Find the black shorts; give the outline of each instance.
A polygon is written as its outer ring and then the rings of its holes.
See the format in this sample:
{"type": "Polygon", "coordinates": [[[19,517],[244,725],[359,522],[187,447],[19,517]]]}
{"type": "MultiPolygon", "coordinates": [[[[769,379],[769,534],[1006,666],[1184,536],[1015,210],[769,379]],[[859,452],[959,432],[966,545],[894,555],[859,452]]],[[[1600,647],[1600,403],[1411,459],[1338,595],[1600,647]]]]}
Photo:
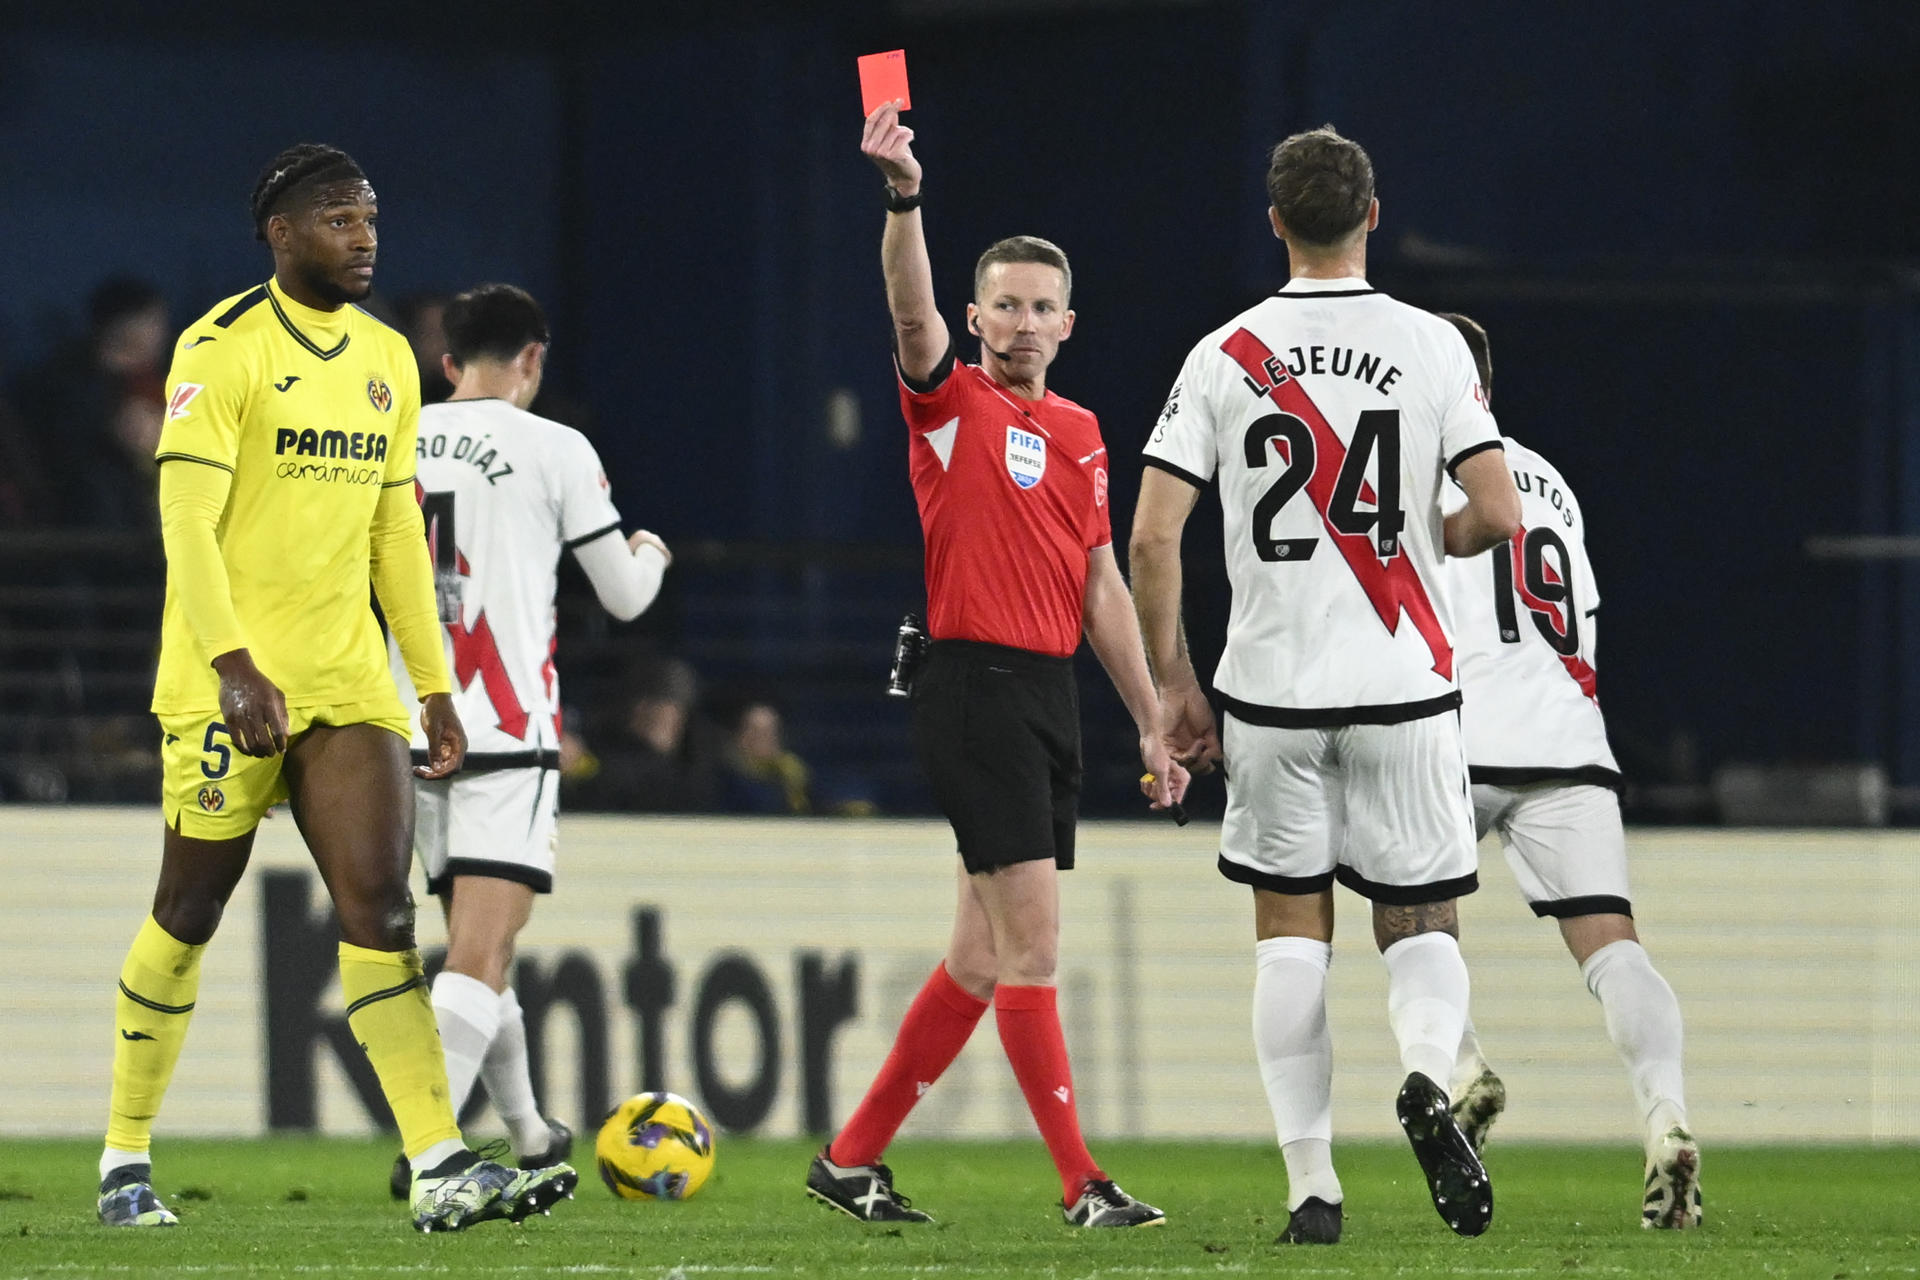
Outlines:
{"type": "Polygon", "coordinates": [[[1082,768],[1077,689],[1071,659],[972,641],[935,641],[914,687],[913,730],[917,752],[937,802],[956,833],[959,852],[970,874],[1050,857],[1061,871],[1071,869],[1082,768]]]}

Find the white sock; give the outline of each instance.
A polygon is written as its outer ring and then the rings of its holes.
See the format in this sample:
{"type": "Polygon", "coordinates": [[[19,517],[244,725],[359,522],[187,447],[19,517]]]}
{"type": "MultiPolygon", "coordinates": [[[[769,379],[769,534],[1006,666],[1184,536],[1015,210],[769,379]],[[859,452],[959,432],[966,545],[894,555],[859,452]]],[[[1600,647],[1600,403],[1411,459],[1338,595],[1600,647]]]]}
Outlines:
{"type": "Polygon", "coordinates": [[[539,1110],[531,1080],[523,1016],[514,988],[509,987],[498,996],[499,1027],[479,1069],[492,1104],[508,1130],[515,1152],[522,1157],[544,1152],[549,1144],[549,1129],[539,1110]]]}
{"type": "Polygon", "coordinates": [[[1602,1003],[1608,1033],[1625,1064],[1640,1116],[1651,1142],[1675,1125],[1686,1126],[1682,1068],[1683,1028],[1678,1002],[1669,985],[1654,968],[1644,948],[1636,941],[1620,940],[1596,950],[1581,967],[1588,988],[1602,1003]]]}
{"type": "Polygon", "coordinates": [[[1331,954],[1330,944],[1302,937],[1276,937],[1256,943],[1256,973],[1252,1017],[1253,1039],[1289,1178],[1288,1208],[1290,1212],[1311,1196],[1338,1204],[1344,1197],[1331,1160],[1331,1041],[1325,1014],[1325,989],[1331,954]]]}
{"type": "Polygon", "coordinates": [[[106,1146],[101,1157],[99,1167],[100,1180],[104,1182],[114,1171],[125,1167],[144,1164],[151,1164],[150,1152],[145,1151],[139,1152],[122,1151],[106,1146]]]}
{"type": "Polygon", "coordinates": [[[454,1156],[470,1150],[462,1139],[446,1139],[432,1146],[418,1156],[411,1159],[410,1166],[415,1173],[430,1171],[454,1156]]]}
{"type": "Polygon", "coordinates": [[[1464,1022],[1460,1046],[1454,1063],[1449,1094],[1457,1097],[1461,1089],[1468,1085],[1489,1067],[1479,1042],[1470,1013],[1464,1022]]]}
{"type": "Polygon", "coordinates": [[[1388,969],[1388,1012],[1390,1025],[1398,1042],[1404,1071],[1422,1073],[1443,1089],[1448,1085],[1461,1042],[1469,1008],[1469,977],[1456,940],[1448,934],[1430,931],[1397,941],[1381,953],[1388,969]]]}
{"type": "Polygon", "coordinates": [[[465,1105],[486,1054],[500,1027],[499,996],[486,983],[467,975],[444,969],[433,982],[432,996],[447,1072],[450,1100],[456,1115],[465,1105]]]}

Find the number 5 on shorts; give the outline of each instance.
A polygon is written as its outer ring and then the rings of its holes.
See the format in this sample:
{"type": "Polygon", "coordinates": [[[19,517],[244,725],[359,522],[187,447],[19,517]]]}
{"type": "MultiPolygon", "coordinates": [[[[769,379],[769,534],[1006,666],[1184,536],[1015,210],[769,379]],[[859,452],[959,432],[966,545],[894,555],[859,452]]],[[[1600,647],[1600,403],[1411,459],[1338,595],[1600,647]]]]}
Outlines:
{"type": "Polygon", "coordinates": [[[231,750],[229,746],[216,742],[216,735],[227,735],[226,725],[218,722],[208,724],[203,743],[203,751],[208,755],[216,758],[214,763],[203,760],[200,766],[203,775],[210,780],[217,780],[225,777],[229,771],[231,760],[231,750]]]}

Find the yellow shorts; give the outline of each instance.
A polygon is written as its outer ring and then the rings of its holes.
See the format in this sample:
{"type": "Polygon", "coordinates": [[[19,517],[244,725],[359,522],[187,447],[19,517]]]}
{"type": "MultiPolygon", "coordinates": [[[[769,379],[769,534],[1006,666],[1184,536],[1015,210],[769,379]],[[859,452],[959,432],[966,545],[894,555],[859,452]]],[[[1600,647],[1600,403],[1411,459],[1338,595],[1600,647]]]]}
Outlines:
{"type": "MultiPolygon", "coordinates": [[[[163,812],[168,827],[196,839],[221,840],[242,836],[254,829],[271,806],[289,797],[283,776],[284,755],[262,758],[243,755],[231,740],[218,712],[181,716],[162,716],[163,812]]],[[[289,707],[289,742],[314,726],[341,726],[368,723],[390,730],[406,741],[411,739],[412,723],[396,696],[348,704],[289,707]]]]}

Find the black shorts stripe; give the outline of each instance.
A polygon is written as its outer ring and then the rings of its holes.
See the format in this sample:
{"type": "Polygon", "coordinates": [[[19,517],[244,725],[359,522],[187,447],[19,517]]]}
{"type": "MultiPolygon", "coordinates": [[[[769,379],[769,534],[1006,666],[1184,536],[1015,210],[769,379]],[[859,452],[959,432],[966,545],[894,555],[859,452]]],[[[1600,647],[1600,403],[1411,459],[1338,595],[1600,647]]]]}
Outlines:
{"type": "Polygon", "coordinates": [[[1589,895],[1558,900],[1530,902],[1529,906],[1537,917],[1550,917],[1558,919],[1570,919],[1599,914],[1617,914],[1632,917],[1631,903],[1628,899],[1610,895],[1589,895]]]}
{"type": "Polygon", "coordinates": [[[1455,690],[1439,697],[1414,702],[1329,708],[1295,708],[1273,707],[1245,702],[1222,693],[1217,694],[1225,710],[1244,723],[1268,727],[1299,729],[1329,728],[1360,724],[1396,724],[1430,717],[1459,709],[1462,703],[1461,692],[1455,690]]]}
{"type": "Polygon", "coordinates": [[[243,295],[225,312],[214,321],[215,325],[222,328],[230,327],[246,312],[268,298],[268,288],[263,284],[243,295]]]}
{"type": "Polygon", "coordinates": [[[1600,786],[1617,792],[1623,788],[1623,776],[1616,771],[1597,765],[1570,767],[1495,767],[1470,765],[1469,776],[1471,783],[1478,785],[1503,786],[1517,786],[1540,782],[1556,782],[1600,786]]]}
{"type": "Polygon", "coordinates": [[[1232,861],[1220,855],[1216,863],[1221,876],[1231,881],[1282,894],[1309,895],[1326,891],[1336,879],[1343,885],[1381,905],[1413,906],[1449,900],[1478,891],[1477,873],[1425,885],[1385,885],[1365,879],[1344,865],[1327,872],[1305,877],[1291,877],[1264,872],[1232,861]]]}
{"type": "Polygon", "coordinates": [[[147,998],[131,990],[123,980],[118,983],[119,992],[135,1003],[155,1012],[175,1015],[189,1013],[195,1008],[195,1001],[179,1006],[168,1006],[147,998]]]}
{"type": "Polygon", "coordinates": [[[562,543],[568,550],[575,550],[604,536],[620,532],[621,526],[617,521],[608,525],[562,543]]]}
{"type": "Polygon", "coordinates": [[[1467,459],[1481,452],[1496,449],[1505,450],[1502,442],[1497,440],[1483,442],[1465,449],[1448,461],[1446,469],[1449,476],[1453,476],[1458,466],[1467,459]]]}
{"type": "Polygon", "coordinates": [[[1152,455],[1144,455],[1142,459],[1145,465],[1161,470],[1186,482],[1198,489],[1206,489],[1210,482],[1165,459],[1152,455]]]}
{"type": "Polygon", "coordinates": [[[371,993],[347,1005],[346,1015],[349,1020],[357,1012],[371,1005],[406,993],[415,989],[427,986],[427,980],[424,974],[419,974],[398,985],[371,993]]]}
{"type": "Polygon", "coordinates": [[[428,892],[435,896],[442,896],[451,891],[455,877],[472,876],[498,879],[526,885],[539,894],[552,893],[553,881],[551,873],[516,863],[479,859],[457,858],[449,860],[440,874],[429,878],[427,884],[428,892]]]}
{"type": "Polygon", "coordinates": [[[1310,895],[1322,892],[1332,887],[1335,873],[1331,871],[1307,877],[1292,877],[1270,874],[1232,861],[1221,855],[1217,861],[1218,872],[1230,881],[1281,894],[1310,895]]]}
{"type": "Polygon", "coordinates": [[[1477,871],[1460,877],[1422,885],[1387,885],[1368,880],[1343,865],[1336,868],[1335,877],[1345,886],[1379,905],[1394,906],[1418,906],[1459,898],[1478,891],[1477,871]]]}
{"type": "MultiPolygon", "coordinates": [[[[528,822],[524,836],[531,837],[539,817],[549,771],[541,770],[537,775],[534,799],[529,811],[528,822]]],[[[556,777],[555,782],[557,787],[558,778],[556,777]]]]}
{"type": "Polygon", "coordinates": [[[179,460],[190,461],[214,467],[232,474],[236,473],[234,467],[227,464],[189,454],[177,452],[164,453],[155,456],[156,463],[179,460]]]}
{"type": "MultiPolygon", "coordinates": [[[[468,753],[456,777],[515,769],[532,768],[556,771],[559,767],[559,754],[557,750],[529,750],[524,752],[468,753]]],[[[421,767],[431,762],[428,751],[415,749],[410,752],[411,763],[421,767]]]]}

